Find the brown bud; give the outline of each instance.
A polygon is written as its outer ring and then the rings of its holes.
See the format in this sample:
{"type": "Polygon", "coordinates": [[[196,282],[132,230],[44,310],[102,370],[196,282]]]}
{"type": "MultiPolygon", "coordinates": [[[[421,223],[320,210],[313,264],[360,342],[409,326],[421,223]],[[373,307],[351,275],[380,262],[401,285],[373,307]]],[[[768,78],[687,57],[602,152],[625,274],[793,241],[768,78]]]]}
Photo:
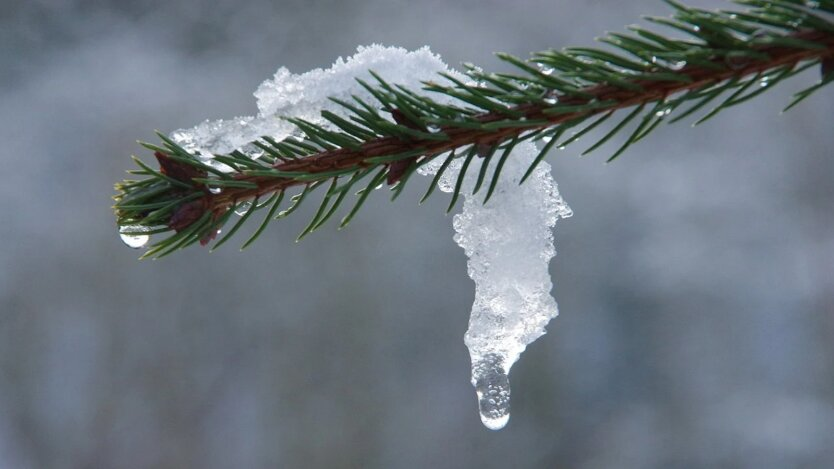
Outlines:
{"type": "Polygon", "coordinates": [[[207,175],[206,171],[197,168],[188,164],[173,160],[169,156],[156,151],[154,155],[159,163],[160,167],[160,172],[165,175],[182,182],[191,183],[193,178],[205,178],[207,175]]]}
{"type": "Polygon", "coordinates": [[[476,146],[477,157],[484,158],[488,156],[493,152],[496,145],[483,143],[478,143],[476,146]]]}
{"type": "Polygon", "coordinates": [[[415,130],[423,132],[428,132],[425,126],[419,123],[413,121],[401,111],[396,108],[390,111],[393,119],[399,125],[415,130]]]}
{"type": "Polygon", "coordinates": [[[212,215],[212,224],[211,228],[200,240],[200,246],[206,246],[210,242],[215,239],[220,232],[222,225],[218,223],[218,219],[230,209],[222,209],[220,210],[215,210],[212,215]]]}
{"type": "Polygon", "coordinates": [[[416,157],[400,160],[395,161],[390,164],[387,176],[387,184],[392,185],[399,181],[409,167],[416,159],[416,157]]]}
{"type": "Polygon", "coordinates": [[[182,205],[176,208],[174,213],[169,221],[168,226],[178,232],[182,231],[201,218],[206,210],[204,201],[200,199],[182,205]]]}

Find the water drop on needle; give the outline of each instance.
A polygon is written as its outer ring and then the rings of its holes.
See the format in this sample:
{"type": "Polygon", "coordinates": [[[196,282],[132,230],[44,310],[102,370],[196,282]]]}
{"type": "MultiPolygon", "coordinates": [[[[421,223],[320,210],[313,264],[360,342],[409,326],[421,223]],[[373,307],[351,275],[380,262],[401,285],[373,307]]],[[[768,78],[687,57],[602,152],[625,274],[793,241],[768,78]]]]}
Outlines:
{"type": "Polygon", "coordinates": [[[655,115],[658,117],[664,117],[670,114],[672,110],[671,107],[666,107],[656,112],[655,115]]]}
{"type": "Polygon", "coordinates": [[[119,235],[122,241],[129,247],[135,249],[141,248],[147,244],[150,238],[150,236],[146,234],[139,234],[136,232],[145,231],[147,230],[145,228],[137,226],[124,226],[119,229],[119,235]]]}
{"type": "Polygon", "coordinates": [[[222,192],[222,188],[221,187],[213,186],[209,186],[208,189],[210,193],[216,195],[221,193],[222,192]]]}
{"type": "Polygon", "coordinates": [[[244,202],[240,204],[235,208],[235,214],[239,216],[244,216],[248,211],[251,207],[251,202],[244,202]]]}

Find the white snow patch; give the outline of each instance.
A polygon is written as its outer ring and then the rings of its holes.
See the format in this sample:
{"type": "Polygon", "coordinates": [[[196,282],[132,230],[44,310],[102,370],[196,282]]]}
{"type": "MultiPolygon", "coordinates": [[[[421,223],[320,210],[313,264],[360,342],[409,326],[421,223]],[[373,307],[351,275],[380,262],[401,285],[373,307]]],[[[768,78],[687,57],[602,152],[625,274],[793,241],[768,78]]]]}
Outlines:
{"type": "MultiPolygon", "coordinates": [[[[356,96],[368,103],[376,102],[372,95],[356,81],[357,77],[370,84],[377,83],[368,70],[373,70],[388,82],[402,85],[415,90],[422,88],[421,81],[436,79],[438,72],[452,72],[440,58],[426,47],[410,52],[403,48],[373,45],[358,47],[356,54],[346,59],[340,57],[329,69],[317,69],[301,74],[292,74],[285,67],[281,67],[272,78],[263,82],[254,93],[257,101],[258,115],[221,120],[208,120],[190,129],[180,129],[171,134],[172,139],[189,151],[199,151],[209,160],[214,153],[226,154],[236,149],[251,155],[258,148],[246,145],[262,136],[269,136],[279,141],[291,135],[295,130],[295,126],[280,118],[284,116],[300,118],[323,125],[329,124],[320,115],[321,110],[328,110],[340,116],[346,116],[345,109],[328,98],[332,97],[355,105],[352,96],[356,96]]],[[[437,96],[439,103],[452,100],[437,96]]],[[[464,76],[455,73],[460,79],[464,76]]]]}

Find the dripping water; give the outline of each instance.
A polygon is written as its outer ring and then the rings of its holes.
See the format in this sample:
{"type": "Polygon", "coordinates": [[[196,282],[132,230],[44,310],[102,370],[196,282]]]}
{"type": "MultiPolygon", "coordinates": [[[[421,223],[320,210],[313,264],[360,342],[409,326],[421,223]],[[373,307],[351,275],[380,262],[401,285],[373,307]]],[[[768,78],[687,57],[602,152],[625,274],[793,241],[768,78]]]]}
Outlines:
{"type": "Polygon", "coordinates": [[[488,353],[473,363],[472,372],[472,383],[476,390],[481,420],[486,427],[492,430],[502,429],[507,423],[510,417],[510,386],[504,358],[496,353],[488,353]]]}
{"type": "Polygon", "coordinates": [[[119,235],[122,241],[130,248],[137,249],[144,247],[148,242],[151,236],[140,233],[147,230],[146,228],[139,226],[123,226],[119,228],[119,235]]]}

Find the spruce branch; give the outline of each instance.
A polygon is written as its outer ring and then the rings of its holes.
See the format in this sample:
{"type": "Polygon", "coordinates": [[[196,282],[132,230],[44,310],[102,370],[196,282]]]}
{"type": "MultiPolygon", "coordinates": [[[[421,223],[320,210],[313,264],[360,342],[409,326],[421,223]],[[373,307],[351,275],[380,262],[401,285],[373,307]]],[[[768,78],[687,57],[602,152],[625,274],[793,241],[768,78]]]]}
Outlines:
{"type": "Polygon", "coordinates": [[[266,215],[243,247],[250,245],[272,220],[289,216],[320,187],[326,188],[318,209],[299,239],[328,222],[357,186],[356,201],[338,226],[343,227],[351,221],[374,188],[387,183],[396,199],[417,168],[438,157],[445,158],[423,199],[427,198],[452,159],[464,159],[449,211],[459,198],[462,179],[475,158],[483,158],[474,192],[485,188],[485,202],[492,195],[503,165],[514,147],[528,138],[546,142],[522,182],[554,146],[564,148],[623,111],[631,109],[583,154],[594,151],[631,127],[624,142],[610,155],[609,162],[665,122],[672,123],[712,106],[695,124],[702,123],[728,108],[755,98],[783,81],[811,67],[820,66],[821,81],[795,94],[786,111],[834,80],[834,0],[734,0],[748,9],[741,11],[709,11],[666,0],[674,10],[672,18],[646,17],[649,22],[686,34],[685,40],[636,26],[629,27],[631,34],[613,33],[599,39],[614,50],[580,47],[538,52],[526,61],[504,53],[497,56],[514,67],[517,73],[489,73],[465,64],[468,83],[446,74],[417,92],[389,82],[373,73],[376,83],[359,82],[376,100],[375,104],[356,98],[351,102],[332,99],[346,110],[348,118],[323,110],[326,126],[287,116],[299,135],[278,141],[266,136],[252,144],[265,152],[258,160],[240,151],[213,156],[213,165],[160,133],[161,145],[141,144],[155,153],[158,171],[134,157],[139,169],[129,172],[142,178],[118,183],[115,209],[121,233],[140,235],[168,234],[150,247],[143,257],[161,257],[195,243],[209,244],[235,212],[243,214],[212,249],[227,242],[257,211],[266,210],[266,215]],[[288,206],[279,212],[287,191],[299,187],[288,206]],[[491,158],[499,158],[491,175],[486,173],[491,158]]]}

